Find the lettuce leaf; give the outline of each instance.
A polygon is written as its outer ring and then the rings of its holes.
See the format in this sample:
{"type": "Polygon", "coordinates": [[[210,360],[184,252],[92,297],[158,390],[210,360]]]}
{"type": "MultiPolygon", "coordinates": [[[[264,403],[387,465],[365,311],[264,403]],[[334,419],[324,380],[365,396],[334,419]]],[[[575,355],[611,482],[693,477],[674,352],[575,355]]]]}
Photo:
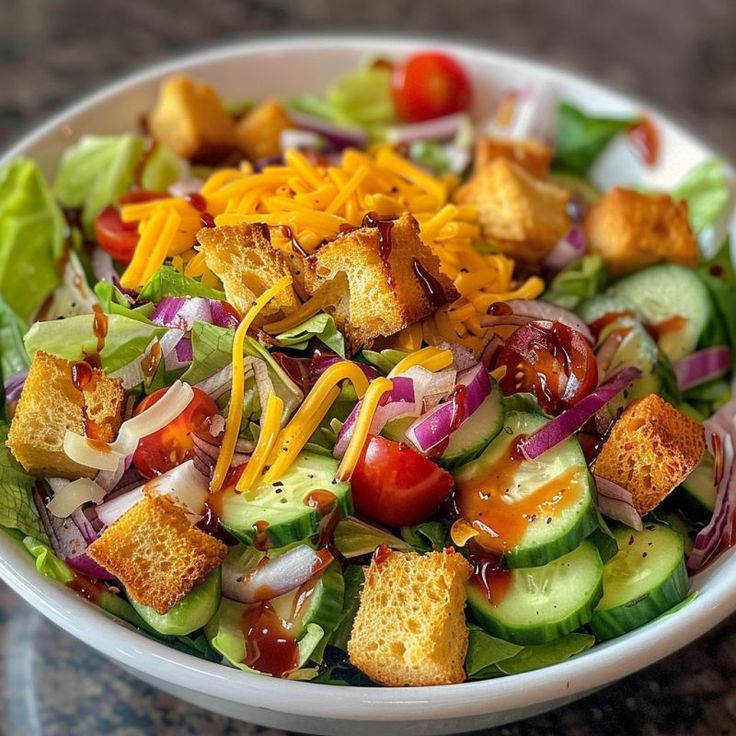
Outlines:
{"type": "Polygon", "coordinates": [[[701,233],[706,227],[715,225],[726,210],[731,199],[729,183],[726,174],[726,168],[723,162],[716,159],[711,159],[703,162],[689,171],[674,189],[672,193],[675,198],[687,200],[688,206],[688,212],[691,226],[696,233],[701,233]]]}
{"type": "Polygon", "coordinates": [[[569,310],[574,310],[584,301],[602,292],[606,285],[607,277],[602,258],[597,254],[588,254],[571,263],[555,276],[541,298],[546,301],[569,310]]]}
{"type": "Polygon", "coordinates": [[[360,602],[360,596],[365,580],[364,568],[359,565],[349,565],[343,574],[345,586],[344,590],[343,607],[338,624],[330,636],[328,644],[347,652],[347,644],[351,636],[353,624],[360,602]]]}
{"type": "Polygon", "coordinates": [[[95,284],[94,291],[99,300],[103,310],[107,314],[115,314],[130,318],[147,324],[151,324],[150,317],[154,310],[154,305],[149,303],[133,308],[124,294],[113,284],[108,281],[99,281],[95,284]]]}
{"type": "Polygon", "coordinates": [[[498,674],[496,667],[498,663],[511,658],[523,650],[523,647],[490,635],[481,628],[471,624],[469,628],[469,642],[465,665],[466,672],[469,679],[483,679],[488,676],[498,674]]]}
{"type": "Polygon", "coordinates": [[[23,334],[26,327],[0,294],[0,379],[4,380],[14,374],[27,368],[31,364],[23,343],[23,334]]]}
{"type": "Polygon", "coordinates": [[[155,303],[168,296],[203,297],[224,301],[226,297],[224,292],[212,288],[196,280],[186,276],[170,266],[165,265],[160,267],[147,283],[143,287],[139,295],[140,301],[150,301],[155,303]]]}
{"type": "Polygon", "coordinates": [[[731,348],[732,360],[732,367],[736,367],[736,273],[731,262],[730,243],[728,239],[715,258],[703,264],[696,272],[708,290],[715,309],[717,319],[713,320],[716,328],[712,334],[706,336],[706,344],[715,344],[718,328],[731,348]]]}
{"type": "MultiPolygon", "coordinates": [[[[56,321],[35,323],[24,337],[25,347],[31,357],[40,349],[70,360],[81,360],[87,355],[95,354],[97,350],[97,338],[93,330],[94,315],[87,314],[56,321]]],[[[166,332],[166,328],[143,323],[136,319],[117,314],[109,314],[107,318],[108,322],[108,329],[103,348],[100,353],[102,366],[106,372],[111,373],[126,365],[144,353],[146,348],[154,337],[160,337],[166,332]]]]}
{"type": "Polygon", "coordinates": [[[311,338],[315,337],[339,356],[345,359],[345,342],[343,334],[338,331],[333,317],[323,312],[314,316],[297,326],[276,336],[279,343],[285,347],[290,347],[297,350],[303,350],[307,348],[311,338]]]}
{"type": "Polygon", "coordinates": [[[53,187],[54,193],[64,207],[82,209],[81,221],[85,235],[92,237],[94,233],[94,220],[108,205],[116,203],[121,195],[129,190],[134,181],[136,170],[144,151],[144,139],[136,135],[127,134],[123,135],[100,136],[86,135],[64,152],[53,187]]]}
{"type": "Polygon", "coordinates": [[[566,102],[562,102],[557,106],[555,153],[552,167],[556,169],[584,176],[599,156],[615,136],[637,122],[635,118],[597,118],[590,116],[566,102]]]}
{"type": "Polygon", "coordinates": [[[377,684],[372,681],[362,672],[347,661],[343,661],[332,664],[327,667],[316,677],[312,681],[318,683],[333,685],[344,686],[375,687],[377,684]]]}
{"type": "Polygon", "coordinates": [[[341,555],[348,559],[373,553],[376,548],[382,545],[401,551],[411,551],[411,545],[402,539],[397,537],[387,530],[350,516],[339,521],[334,531],[334,544],[341,555]]]}
{"type": "Polygon", "coordinates": [[[32,492],[36,482],[35,478],[25,472],[13,457],[6,443],[9,428],[7,424],[0,422],[0,525],[8,529],[15,529],[25,534],[44,540],[48,539],[47,535],[42,526],[32,499],[32,492]]]}
{"type": "Polygon", "coordinates": [[[60,282],[58,264],[63,255],[66,224],[62,213],[36,164],[28,159],[19,158],[9,162],[0,168],[0,272],[0,293],[9,306],[25,321],[29,321],[44,300],[60,282]]]}
{"type": "Polygon", "coordinates": [[[404,526],[400,528],[400,533],[402,537],[407,543],[420,552],[440,551],[446,546],[448,541],[449,525],[445,522],[440,520],[421,523],[415,526],[404,526]]]}
{"type": "Polygon", "coordinates": [[[184,174],[185,164],[171,149],[159,143],[147,158],[142,170],[140,185],[143,190],[158,192],[164,192],[184,174]]]}

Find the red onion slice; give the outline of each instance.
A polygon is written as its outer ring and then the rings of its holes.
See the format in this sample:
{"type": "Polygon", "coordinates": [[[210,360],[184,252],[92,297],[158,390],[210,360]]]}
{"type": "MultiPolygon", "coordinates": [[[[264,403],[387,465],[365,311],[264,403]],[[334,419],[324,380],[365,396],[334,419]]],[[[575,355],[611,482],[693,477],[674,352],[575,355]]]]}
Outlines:
{"type": "Polygon", "coordinates": [[[544,259],[543,264],[545,268],[554,273],[561,271],[584,254],[586,249],[586,240],[584,232],[581,227],[573,227],[564,238],[557,242],[548,256],[544,259]]]}
{"type": "Polygon", "coordinates": [[[271,599],[296,589],[327,567],[332,562],[333,556],[326,550],[315,550],[304,543],[272,560],[264,557],[255,568],[248,570],[238,568],[226,560],[222,569],[222,593],[227,598],[244,603],[254,603],[271,599]]]}
{"type": "Polygon", "coordinates": [[[238,326],[238,319],[235,314],[225,308],[221,301],[200,297],[164,297],[158,304],[151,316],[151,320],[154,324],[187,331],[191,330],[195,321],[201,321],[223,327],[234,328],[238,326]]]}
{"type": "Polygon", "coordinates": [[[439,141],[448,141],[455,137],[468,120],[468,114],[461,112],[416,123],[407,124],[393,127],[387,131],[387,140],[392,143],[409,143],[426,140],[439,141]]]}
{"type": "Polygon", "coordinates": [[[610,518],[621,522],[638,531],[643,529],[642,519],[634,507],[632,494],[622,486],[599,475],[594,475],[598,493],[598,504],[600,512],[610,518]]]}
{"type": "Polygon", "coordinates": [[[319,117],[300,112],[288,110],[288,118],[299,128],[317,133],[327,140],[336,148],[341,149],[349,147],[363,147],[367,141],[367,136],[364,130],[358,128],[338,125],[319,117]]]}
{"type": "Polygon", "coordinates": [[[215,400],[231,389],[232,383],[232,362],[219,371],[196,384],[195,387],[203,391],[215,400]]]}
{"type": "Polygon", "coordinates": [[[595,340],[589,328],[582,319],[572,312],[556,305],[540,300],[516,299],[498,303],[512,310],[512,314],[492,314],[493,304],[489,309],[489,313],[482,318],[481,323],[482,327],[511,326],[520,326],[533,322],[540,321],[559,322],[580,333],[591,345],[595,345],[595,340]]]}
{"type": "Polygon", "coordinates": [[[633,381],[641,375],[641,371],[637,367],[630,366],[621,369],[598,387],[594,392],[585,397],[574,406],[564,411],[558,416],[547,423],[521,443],[520,449],[528,460],[534,460],[555,446],[573,435],[602,408],[633,381]]]}
{"type": "Polygon", "coordinates": [[[731,352],[727,346],[716,346],[695,352],[677,362],[674,366],[678,387],[683,391],[719,377],[727,373],[731,366],[731,352]]]}

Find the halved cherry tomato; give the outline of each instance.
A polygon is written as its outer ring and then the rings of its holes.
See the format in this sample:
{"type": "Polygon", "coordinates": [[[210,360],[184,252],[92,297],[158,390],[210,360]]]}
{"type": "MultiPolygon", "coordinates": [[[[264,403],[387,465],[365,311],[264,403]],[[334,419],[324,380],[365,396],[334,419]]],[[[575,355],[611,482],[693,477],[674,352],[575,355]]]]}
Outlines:
{"type": "MultiPolygon", "coordinates": [[[[192,431],[202,434],[207,433],[212,417],[219,413],[219,409],[213,400],[201,389],[193,388],[194,396],[187,408],[175,419],[160,430],[141,439],[133,456],[133,463],[145,478],[150,478],[163,473],[192,458],[194,445],[191,436],[192,431]]],[[[135,416],[157,402],[169,388],[163,388],[149,395],[136,407],[135,416]]]]}
{"type": "Polygon", "coordinates": [[[395,108],[399,117],[404,121],[415,122],[444,116],[465,110],[470,106],[472,94],[470,82],[464,68],[451,57],[442,52],[423,52],[412,55],[404,63],[395,66],[392,77],[392,93],[395,108]]]}
{"type": "Polygon", "coordinates": [[[352,497],[357,510],[367,517],[384,524],[393,526],[418,524],[429,518],[447,497],[454,483],[452,476],[423,455],[406,445],[377,436],[371,436],[365,446],[351,478],[352,497]]]}
{"type": "MultiPolygon", "coordinates": [[[[108,205],[95,220],[95,238],[100,247],[116,260],[125,264],[130,263],[139,239],[138,222],[123,222],[118,209],[113,205],[108,205]]],[[[140,190],[122,195],[119,200],[121,204],[144,202],[165,197],[164,194],[140,190]]]]}
{"type": "Polygon", "coordinates": [[[596,359],[590,344],[580,333],[559,322],[540,322],[530,323],[519,328],[509,337],[498,353],[494,362],[496,368],[505,366],[507,370],[500,382],[503,393],[529,392],[535,395],[544,411],[554,414],[573,405],[595,389],[598,380],[596,359]]]}

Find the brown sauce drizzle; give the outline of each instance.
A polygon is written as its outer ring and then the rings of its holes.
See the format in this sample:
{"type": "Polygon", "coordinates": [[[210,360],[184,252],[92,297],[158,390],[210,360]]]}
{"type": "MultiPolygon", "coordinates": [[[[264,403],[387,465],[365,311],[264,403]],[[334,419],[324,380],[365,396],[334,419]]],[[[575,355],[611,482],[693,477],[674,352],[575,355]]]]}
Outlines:
{"type": "Polygon", "coordinates": [[[282,677],[298,667],[298,648],[295,640],[285,624],[276,613],[270,603],[266,602],[250,605],[244,610],[241,626],[246,647],[246,653],[242,664],[277,677],[282,677]]]}
{"type": "Polygon", "coordinates": [[[317,489],[310,492],[304,499],[304,504],[309,507],[318,510],[321,515],[325,515],[334,509],[337,502],[337,498],[335,494],[327,490],[321,489],[317,489]]]}
{"type": "Polygon", "coordinates": [[[143,358],[141,362],[141,368],[145,377],[150,378],[155,374],[162,357],[162,350],[159,342],[155,341],[151,346],[150,350],[143,358]]]}
{"type": "Polygon", "coordinates": [[[77,573],[71,580],[66,583],[67,587],[75,591],[81,597],[95,604],[99,604],[102,598],[107,589],[103,584],[93,581],[88,578],[77,573]]]}
{"type": "Polygon", "coordinates": [[[193,192],[185,195],[184,200],[192,207],[196,210],[201,213],[206,211],[207,207],[207,202],[204,196],[197,192],[193,192]]]}
{"type": "Polygon", "coordinates": [[[292,250],[299,255],[306,258],[309,254],[300,243],[290,227],[286,225],[282,225],[278,227],[284,238],[288,239],[291,242],[292,250]]]}
{"type": "Polygon", "coordinates": [[[362,227],[376,228],[378,235],[378,250],[379,256],[384,265],[386,272],[386,280],[388,285],[391,289],[395,289],[395,279],[389,261],[393,246],[392,239],[392,231],[394,223],[394,218],[381,218],[374,212],[369,212],[364,217],[362,221],[362,227]]]}
{"type": "Polygon", "coordinates": [[[77,390],[82,391],[87,387],[92,380],[93,376],[93,370],[87,361],[77,361],[71,365],[71,379],[74,386],[77,390]]]}
{"type": "Polygon", "coordinates": [[[495,555],[473,555],[470,560],[473,567],[473,573],[469,582],[480,590],[492,605],[499,605],[506,596],[513,579],[511,571],[503,568],[501,556],[495,555]]]}
{"type": "Polygon", "coordinates": [[[412,267],[422,289],[429,303],[436,309],[448,302],[444,289],[437,279],[424,267],[418,259],[414,258],[412,261],[412,267]]]}
{"type": "Polygon", "coordinates": [[[373,561],[377,567],[386,562],[391,556],[393,553],[393,551],[388,545],[382,544],[375,551],[373,555],[373,561]]]}
{"type": "Polygon", "coordinates": [[[200,216],[200,221],[203,227],[208,228],[215,228],[215,222],[214,218],[212,214],[208,212],[203,212],[200,216]]]}

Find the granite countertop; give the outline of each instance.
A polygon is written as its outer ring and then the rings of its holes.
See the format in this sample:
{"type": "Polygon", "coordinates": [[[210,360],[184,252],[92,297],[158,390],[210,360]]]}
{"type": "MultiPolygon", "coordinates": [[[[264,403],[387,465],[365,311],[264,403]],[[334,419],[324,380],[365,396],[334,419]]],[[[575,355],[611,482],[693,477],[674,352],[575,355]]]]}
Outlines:
{"type": "MultiPolygon", "coordinates": [[[[588,74],[654,103],[712,141],[724,154],[736,158],[732,121],[736,115],[736,4],[731,0],[625,0],[591,3],[580,0],[444,0],[376,0],[360,4],[335,0],[209,0],[205,3],[66,0],[0,2],[0,145],[5,146],[51,112],[120,75],[167,56],[224,41],[279,32],[312,32],[338,28],[402,33],[448,35],[533,56],[588,74]]],[[[22,736],[134,736],[241,735],[266,731],[207,713],[144,685],[57,629],[3,585],[0,589],[0,733],[22,736]]],[[[726,736],[736,733],[736,620],[735,616],[702,639],[656,665],[566,708],[514,725],[489,731],[487,736],[615,736],[726,736]]]]}

